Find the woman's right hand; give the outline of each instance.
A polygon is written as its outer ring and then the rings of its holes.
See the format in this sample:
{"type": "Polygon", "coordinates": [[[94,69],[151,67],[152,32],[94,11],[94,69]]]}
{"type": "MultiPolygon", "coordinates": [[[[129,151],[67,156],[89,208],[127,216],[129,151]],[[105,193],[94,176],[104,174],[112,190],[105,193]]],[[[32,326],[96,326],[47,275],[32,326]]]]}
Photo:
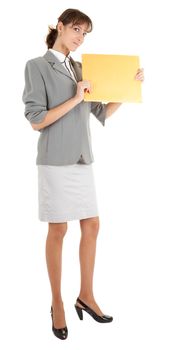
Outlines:
{"type": "Polygon", "coordinates": [[[86,80],[84,80],[77,83],[77,89],[75,97],[79,104],[84,98],[84,93],[86,92],[90,93],[91,91],[91,85],[90,81],[86,80]]]}

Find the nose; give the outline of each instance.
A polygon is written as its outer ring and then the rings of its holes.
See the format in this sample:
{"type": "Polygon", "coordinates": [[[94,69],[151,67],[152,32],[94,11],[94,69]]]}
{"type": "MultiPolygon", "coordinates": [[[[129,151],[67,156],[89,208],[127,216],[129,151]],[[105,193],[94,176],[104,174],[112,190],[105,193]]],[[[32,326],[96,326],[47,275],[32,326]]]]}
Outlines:
{"type": "Polygon", "coordinates": [[[81,43],[83,42],[84,38],[83,34],[79,34],[78,38],[78,42],[81,43]]]}

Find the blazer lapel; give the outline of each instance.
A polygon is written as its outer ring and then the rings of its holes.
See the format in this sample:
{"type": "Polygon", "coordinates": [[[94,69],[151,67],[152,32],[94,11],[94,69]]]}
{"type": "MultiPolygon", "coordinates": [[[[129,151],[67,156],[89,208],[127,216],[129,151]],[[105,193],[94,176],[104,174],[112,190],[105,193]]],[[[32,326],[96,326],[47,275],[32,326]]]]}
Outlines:
{"type": "Polygon", "coordinates": [[[73,60],[71,56],[70,58],[71,64],[75,72],[76,77],[77,81],[78,82],[82,80],[82,73],[81,64],[73,60]]]}
{"type": "MultiPolygon", "coordinates": [[[[47,51],[44,56],[43,56],[45,60],[49,63],[54,70],[58,71],[63,74],[65,75],[74,81],[74,79],[70,76],[68,72],[54,54],[49,50],[47,50],[47,51]]],[[[82,79],[81,74],[81,70],[77,63],[71,58],[71,63],[75,72],[77,79],[77,81],[80,81],[82,79]]]]}
{"type": "Polygon", "coordinates": [[[60,61],[57,58],[49,49],[44,56],[43,56],[46,60],[51,66],[54,70],[59,71],[63,74],[70,78],[71,79],[73,79],[69,74],[66,69],[67,68],[64,68],[60,61]]]}

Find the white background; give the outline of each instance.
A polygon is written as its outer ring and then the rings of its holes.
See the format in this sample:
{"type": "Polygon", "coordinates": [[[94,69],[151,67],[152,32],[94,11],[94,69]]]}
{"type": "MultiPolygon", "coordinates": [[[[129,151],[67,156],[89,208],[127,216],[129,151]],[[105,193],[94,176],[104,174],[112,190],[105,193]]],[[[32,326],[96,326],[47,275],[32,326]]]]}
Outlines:
{"type": "Polygon", "coordinates": [[[1,287],[0,310],[1,326],[0,330],[3,349],[59,349],[80,350],[99,347],[118,350],[169,349],[168,328],[169,303],[168,272],[169,259],[168,254],[169,214],[169,172],[168,155],[169,151],[168,92],[168,84],[169,80],[167,47],[169,30],[167,8],[167,1],[148,1],[143,3],[137,0],[99,1],[18,1],[5,1],[1,10],[1,138],[1,236],[0,249],[1,287]],[[87,13],[94,21],[94,31],[86,37],[84,45],[71,57],[79,60],[82,53],[132,54],[140,56],[141,67],[145,69],[145,81],[142,86],[143,104],[124,103],[117,112],[107,120],[105,128],[91,115],[92,142],[95,161],[93,165],[96,183],[101,226],[98,238],[94,282],[95,297],[103,312],[113,315],[114,321],[109,324],[98,324],[86,312],[81,322],[75,313],[74,303],[79,291],[80,276],[78,250],[80,237],[79,221],[70,222],[63,248],[62,294],[64,303],[69,336],[67,340],[63,342],[53,336],[50,315],[51,295],[45,260],[45,244],[48,225],[38,220],[36,150],[39,133],[33,130],[24,116],[24,106],[22,102],[22,94],[24,86],[24,67],[28,59],[43,55],[46,51],[45,39],[49,24],[56,25],[58,16],[68,7],[77,8],[87,13]]]}

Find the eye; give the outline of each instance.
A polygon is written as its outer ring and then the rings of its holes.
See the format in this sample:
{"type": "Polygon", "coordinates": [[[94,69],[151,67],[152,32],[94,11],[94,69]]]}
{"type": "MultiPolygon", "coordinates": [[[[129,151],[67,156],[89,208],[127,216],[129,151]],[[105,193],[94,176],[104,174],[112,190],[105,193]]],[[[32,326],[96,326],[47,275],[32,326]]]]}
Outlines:
{"type": "Polygon", "coordinates": [[[87,34],[87,32],[84,32],[83,34],[84,38],[87,34]]]}
{"type": "Polygon", "coordinates": [[[74,30],[77,32],[81,31],[80,30],[80,28],[76,27],[74,27],[74,30]]]}

